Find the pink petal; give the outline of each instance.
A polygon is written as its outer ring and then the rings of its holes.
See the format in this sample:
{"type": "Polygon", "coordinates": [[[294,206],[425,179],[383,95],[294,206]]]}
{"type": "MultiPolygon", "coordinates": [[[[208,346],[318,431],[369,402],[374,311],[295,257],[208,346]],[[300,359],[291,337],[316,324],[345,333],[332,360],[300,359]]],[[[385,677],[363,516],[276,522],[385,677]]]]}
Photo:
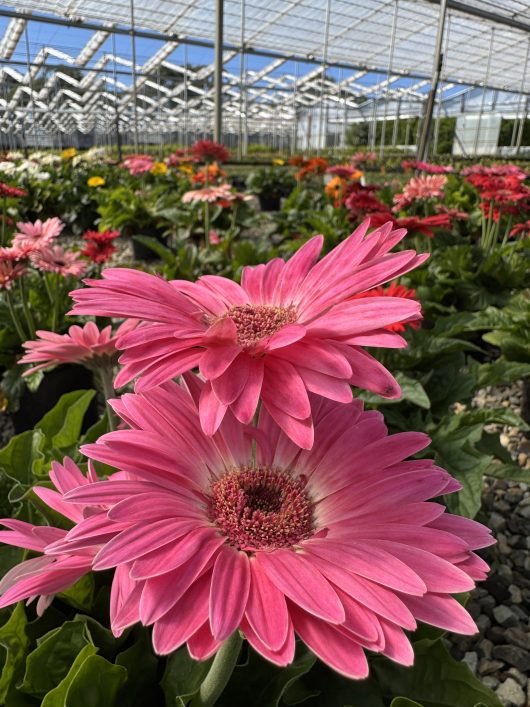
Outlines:
{"type": "Polygon", "coordinates": [[[213,636],[219,641],[223,641],[237,629],[245,610],[250,584],[250,569],[248,556],[244,553],[226,545],[220,550],[217,556],[213,571],[210,594],[210,622],[213,636]]]}
{"type": "Polygon", "coordinates": [[[368,676],[368,664],[364,652],[357,642],[348,637],[347,632],[342,632],[337,628],[317,619],[301,610],[294,605],[290,610],[295,630],[302,640],[320,659],[338,672],[350,678],[361,679],[368,676]]]}
{"type": "Polygon", "coordinates": [[[257,552],[255,558],[257,563],[267,574],[276,587],[294,602],[307,611],[332,623],[341,623],[345,619],[344,610],[341,603],[332,587],[318,570],[312,561],[292,550],[279,549],[272,552],[257,552]]]}
{"type": "Polygon", "coordinates": [[[272,651],[278,651],[285,643],[289,626],[289,617],[284,594],[270,581],[266,573],[253,556],[250,561],[251,575],[251,584],[245,614],[249,623],[259,640],[272,651]]]}
{"type": "Polygon", "coordinates": [[[200,420],[202,429],[205,435],[210,436],[214,435],[222,421],[225,415],[227,409],[227,405],[222,404],[216,396],[213,390],[210,382],[206,382],[203,388],[200,399],[199,408],[200,420]]]}
{"type": "Polygon", "coordinates": [[[284,643],[279,649],[273,650],[261,640],[247,621],[244,618],[241,624],[241,629],[250,645],[262,656],[273,663],[279,666],[284,667],[290,664],[294,659],[295,647],[295,637],[291,621],[288,618],[287,635],[284,643]]]}
{"type": "Polygon", "coordinates": [[[478,632],[478,628],[469,614],[453,597],[445,595],[428,594],[423,597],[404,597],[403,600],[418,620],[443,629],[466,635],[472,635],[478,632]]]}
{"type": "Polygon", "coordinates": [[[173,608],[158,621],[154,625],[152,641],[155,652],[160,655],[165,655],[171,653],[179,647],[198,631],[208,618],[210,584],[212,575],[208,572],[203,574],[173,608]]]}

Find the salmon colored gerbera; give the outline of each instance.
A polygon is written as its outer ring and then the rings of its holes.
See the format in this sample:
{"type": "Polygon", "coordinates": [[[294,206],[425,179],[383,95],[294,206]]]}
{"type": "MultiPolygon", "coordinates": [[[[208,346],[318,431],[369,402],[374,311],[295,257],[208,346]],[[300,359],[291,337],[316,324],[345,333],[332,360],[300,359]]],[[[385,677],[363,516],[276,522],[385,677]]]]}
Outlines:
{"type": "Polygon", "coordinates": [[[307,449],[313,445],[313,429],[308,391],[342,402],[351,401],[350,383],[392,399],[400,395],[399,385],[385,368],[360,347],[366,346],[399,347],[407,345],[401,336],[386,329],[390,324],[421,318],[420,304],[405,298],[390,297],[350,300],[353,295],[371,289],[418,266],[427,256],[408,250],[389,254],[390,249],[405,236],[406,230],[392,231],[390,223],[366,235],[368,220],[341,244],[317,263],[324,237],[312,237],[287,263],[277,257],[265,265],[244,268],[240,285],[219,276],[203,276],[195,283],[180,280],[168,282],[159,277],[128,269],[106,269],[102,279],[85,281],[90,287],[71,292],[76,304],[71,313],[140,318],[149,322],[118,340],[118,347],[126,350],[119,360],[123,367],[115,383],[118,387],[138,376],[137,388],[140,392],[197,367],[207,382],[203,390],[200,408],[202,426],[206,434],[214,434],[229,407],[240,422],[250,423],[260,398],[272,417],[294,442],[307,449]]]}
{"type": "Polygon", "coordinates": [[[379,652],[404,665],[413,663],[413,651],[405,630],[415,630],[417,620],[466,634],[477,631],[473,620],[450,593],[471,590],[475,580],[484,578],[488,567],[472,550],[492,544],[489,530],[473,521],[446,513],[444,506],[427,500],[458,490],[460,484],[430,460],[406,460],[430,442],[425,434],[409,432],[389,436],[380,412],[363,412],[359,399],[346,406],[311,396],[316,442],[311,452],[295,447],[263,407],[257,429],[243,426],[228,412],[214,437],[205,437],[200,428],[198,405],[203,383],[188,373],[188,391],[173,382],[141,394],[127,394],[112,404],[129,428],[112,432],[82,449],[87,456],[120,470],[107,481],[84,485],[65,494],[66,502],[103,507],[100,513],[79,521],[74,529],[44,550],[49,555],[92,551],[95,541],[101,545],[93,564],[95,571],[116,568],[116,582],[130,582],[127,591],[115,591],[111,625],[116,635],[135,622],[153,626],[154,651],[166,655],[186,643],[192,657],[203,661],[239,628],[256,651],[281,667],[293,661],[296,633],[315,654],[334,669],[352,678],[366,678],[368,667],[364,649],[379,652]]]}

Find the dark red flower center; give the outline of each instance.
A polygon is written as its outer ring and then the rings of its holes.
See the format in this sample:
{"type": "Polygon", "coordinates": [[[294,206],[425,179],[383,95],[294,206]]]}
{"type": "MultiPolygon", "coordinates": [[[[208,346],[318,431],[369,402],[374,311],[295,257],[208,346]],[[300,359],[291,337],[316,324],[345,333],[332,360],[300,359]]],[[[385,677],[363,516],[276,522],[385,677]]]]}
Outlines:
{"type": "Polygon", "coordinates": [[[311,536],[314,531],[313,504],[306,490],[305,481],[277,470],[266,467],[249,467],[229,472],[212,484],[210,491],[209,518],[227,537],[231,543],[240,549],[248,551],[289,547],[311,536]]]}
{"type": "Polygon", "coordinates": [[[236,327],[238,344],[244,349],[251,348],[277,332],[287,324],[294,323],[297,317],[294,307],[279,307],[268,305],[259,305],[247,304],[230,308],[226,314],[234,323],[236,327]]]}

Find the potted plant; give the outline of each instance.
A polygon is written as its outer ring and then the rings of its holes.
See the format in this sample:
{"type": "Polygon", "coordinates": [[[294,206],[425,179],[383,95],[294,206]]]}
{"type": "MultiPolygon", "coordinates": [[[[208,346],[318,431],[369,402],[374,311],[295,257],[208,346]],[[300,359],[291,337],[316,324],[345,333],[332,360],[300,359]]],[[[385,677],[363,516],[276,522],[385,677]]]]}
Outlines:
{"type": "Polygon", "coordinates": [[[289,170],[284,167],[278,166],[272,166],[270,167],[260,167],[252,171],[248,177],[246,183],[248,190],[258,196],[260,206],[262,211],[278,211],[280,208],[280,201],[282,197],[288,196],[296,184],[295,180],[289,170]]]}

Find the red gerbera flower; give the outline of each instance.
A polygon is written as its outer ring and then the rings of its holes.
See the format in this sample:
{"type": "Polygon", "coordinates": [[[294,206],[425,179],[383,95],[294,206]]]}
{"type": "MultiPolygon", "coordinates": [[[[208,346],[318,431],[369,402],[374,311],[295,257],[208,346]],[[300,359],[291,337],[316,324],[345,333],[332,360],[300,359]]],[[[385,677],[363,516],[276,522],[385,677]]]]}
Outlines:
{"type": "Polygon", "coordinates": [[[229,151],[220,143],[208,140],[200,140],[192,145],[191,150],[192,155],[202,162],[226,162],[230,157],[229,151]]]}
{"type": "Polygon", "coordinates": [[[0,181],[0,197],[11,198],[18,198],[25,197],[28,193],[26,191],[17,187],[13,187],[6,184],[0,181]]]}

